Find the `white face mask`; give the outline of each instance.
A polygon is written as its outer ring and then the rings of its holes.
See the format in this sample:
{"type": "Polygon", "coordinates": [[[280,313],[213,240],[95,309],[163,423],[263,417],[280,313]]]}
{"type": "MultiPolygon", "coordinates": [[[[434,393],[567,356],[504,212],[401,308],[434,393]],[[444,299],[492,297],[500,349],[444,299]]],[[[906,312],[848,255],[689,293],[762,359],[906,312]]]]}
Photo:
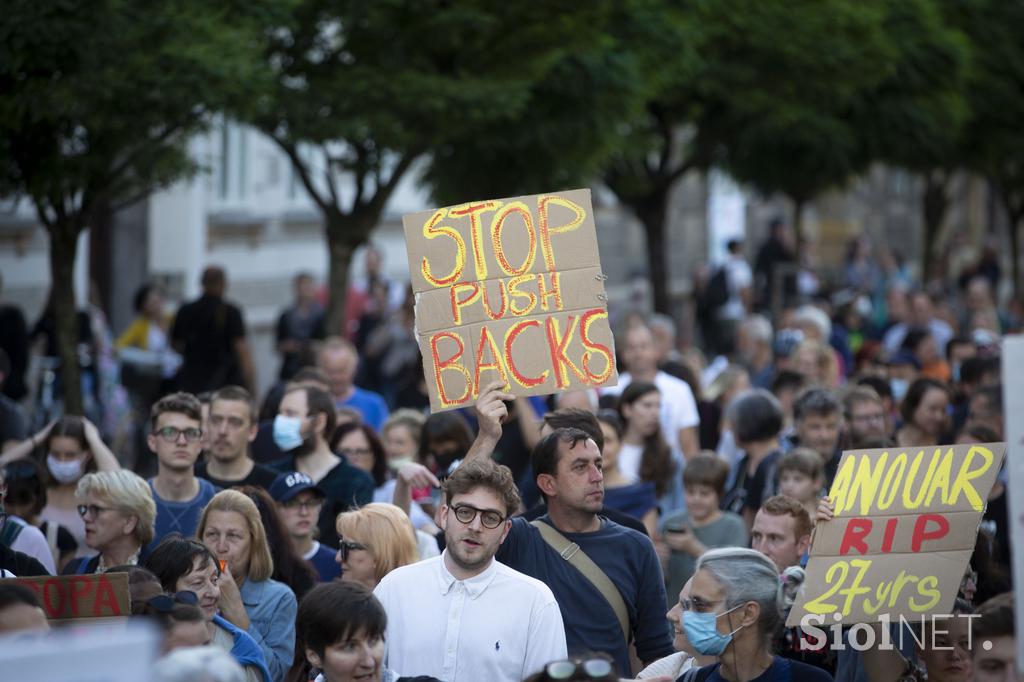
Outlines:
{"type": "Polygon", "coordinates": [[[83,464],[81,460],[60,461],[52,454],[48,454],[47,459],[47,466],[54,479],[62,484],[66,484],[74,482],[82,476],[82,472],[83,464]]]}

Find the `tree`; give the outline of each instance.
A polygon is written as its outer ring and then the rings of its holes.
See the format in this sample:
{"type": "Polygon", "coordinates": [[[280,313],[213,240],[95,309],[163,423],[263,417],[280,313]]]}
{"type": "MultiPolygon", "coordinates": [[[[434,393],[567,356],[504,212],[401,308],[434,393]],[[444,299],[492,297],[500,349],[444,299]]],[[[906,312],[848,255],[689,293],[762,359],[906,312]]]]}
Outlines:
{"type": "Polygon", "coordinates": [[[51,302],[67,413],[81,414],[82,404],[76,348],[75,294],[72,275],[78,237],[98,216],[131,204],[198,170],[186,147],[191,136],[205,127],[209,112],[239,96],[254,73],[251,30],[245,15],[195,0],[172,0],[156,4],[134,0],[71,1],[52,3],[11,0],[0,17],[0,195],[24,197],[31,202],[50,239],[51,302]]]}
{"type": "Polygon", "coordinates": [[[523,0],[498,3],[476,0],[454,3],[438,1],[378,0],[374,2],[298,0],[285,24],[270,33],[266,50],[274,81],[252,110],[241,115],[275,141],[291,161],[296,174],[323,215],[330,262],[327,326],[336,332],[343,329],[350,263],[354,251],[368,239],[400,181],[429,153],[499,121],[511,121],[526,105],[531,86],[566,54],[587,43],[610,2],[577,3],[564,0],[540,4],[523,0]]]}
{"type": "Polygon", "coordinates": [[[1024,21],[1024,3],[995,0],[970,0],[959,5],[964,29],[971,38],[973,58],[968,79],[967,91],[971,115],[964,137],[970,167],[989,179],[1009,218],[1009,237],[1012,285],[1015,297],[1024,296],[1024,283],[1021,279],[1021,233],[1024,229],[1024,133],[1021,127],[1024,115],[1024,46],[1017,31],[1024,21]]]}
{"type": "Polygon", "coordinates": [[[842,105],[876,77],[887,56],[880,11],[867,4],[850,0],[805,0],[787,3],[768,3],[746,0],[667,3],[659,18],[659,31],[676,39],[675,53],[694,57],[669,63],[657,73],[657,86],[638,118],[628,127],[629,142],[620,146],[605,175],[606,184],[636,213],[645,230],[655,309],[667,313],[669,308],[666,236],[668,201],[676,181],[687,173],[719,163],[768,190],[779,189],[802,201],[811,196],[826,182],[834,182],[863,166],[841,122],[842,105]],[[782,167],[789,163],[804,165],[789,172],[782,167]],[[811,150],[825,153],[804,161],[811,150]]]}
{"type": "Polygon", "coordinates": [[[943,0],[889,0],[886,4],[886,30],[892,44],[898,51],[893,68],[888,69],[885,78],[861,99],[857,108],[857,126],[865,140],[869,157],[920,175],[924,182],[921,207],[924,227],[921,271],[928,275],[950,200],[948,192],[953,174],[964,167],[965,153],[962,132],[969,115],[966,92],[970,48],[969,39],[958,27],[952,8],[960,3],[943,0]]]}

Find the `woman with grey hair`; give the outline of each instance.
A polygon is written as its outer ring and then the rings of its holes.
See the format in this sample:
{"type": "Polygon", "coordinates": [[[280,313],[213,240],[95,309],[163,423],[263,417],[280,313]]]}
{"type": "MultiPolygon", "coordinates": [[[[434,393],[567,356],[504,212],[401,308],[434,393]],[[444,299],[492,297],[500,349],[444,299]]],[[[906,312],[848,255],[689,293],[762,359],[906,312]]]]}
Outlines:
{"type": "Polygon", "coordinates": [[[678,679],[683,682],[831,682],[832,678],[825,670],[774,655],[771,649],[772,637],[784,622],[784,614],[792,604],[804,579],[804,571],[798,567],[787,568],[780,576],[773,562],[758,551],[742,548],[722,548],[706,552],[698,561],[691,585],[689,598],[681,599],[679,610],[673,609],[680,621],[679,625],[691,647],[701,655],[718,656],[719,663],[688,671],[678,679]]]}

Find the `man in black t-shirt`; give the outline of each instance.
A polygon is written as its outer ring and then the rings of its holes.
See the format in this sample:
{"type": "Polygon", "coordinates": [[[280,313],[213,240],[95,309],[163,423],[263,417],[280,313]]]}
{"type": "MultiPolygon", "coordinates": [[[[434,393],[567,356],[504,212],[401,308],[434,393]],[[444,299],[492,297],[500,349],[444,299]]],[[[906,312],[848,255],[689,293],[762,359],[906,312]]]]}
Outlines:
{"type": "Polygon", "coordinates": [[[197,300],[182,306],[177,313],[171,332],[171,340],[174,347],[183,357],[183,363],[176,378],[177,389],[196,394],[230,385],[243,385],[251,390],[255,385],[254,370],[242,314],[238,307],[224,300],[227,285],[224,270],[211,265],[202,274],[203,295],[197,300]]]}
{"type": "Polygon", "coordinates": [[[222,489],[245,485],[254,485],[268,490],[278,473],[266,466],[254,462],[249,453],[249,445],[257,435],[256,406],[249,392],[239,386],[227,386],[212,394],[208,422],[208,439],[207,458],[195,467],[196,476],[204,478],[222,489]]]}

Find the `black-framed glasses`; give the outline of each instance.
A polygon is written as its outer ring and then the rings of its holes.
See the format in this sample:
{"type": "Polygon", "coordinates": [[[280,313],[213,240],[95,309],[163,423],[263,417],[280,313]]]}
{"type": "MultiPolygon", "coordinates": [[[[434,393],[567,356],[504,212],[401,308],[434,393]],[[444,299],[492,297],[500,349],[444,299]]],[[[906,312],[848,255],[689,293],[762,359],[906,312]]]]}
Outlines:
{"type": "Polygon", "coordinates": [[[195,427],[190,427],[183,429],[171,426],[165,426],[153,432],[162,438],[165,442],[172,443],[177,442],[180,435],[184,434],[185,438],[187,442],[196,442],[200,440],[203,434],[202,429],[195,427]]]}
{"type": "Polygon", "coordinates": [[[678,601],[683,611],[688,611],[703,612],[711,610],[715,605],[723,603],[725,600],[717,600],[709,601],[698,598],[691,599],[689,598],[682,598],[678,601]]]}
{"type": "Polygon", "coordinates": [[[168,613],[172,612],[175,605],[180,604],[193,606],[197,606],[199,602],[198,595],[192,591],[180,591],[173,594],[161,594],[146,600],[146,603],[161,613],[168,613]]]}
{"type": "Polygon", "coordinates": [[[95,518],[103,511],[113,510],[116,508],[106,507],[93,504],[91,505],[78,505],[77,510],[80,516],[84,519],[88,514],[95,518]]]}
{"type": "Polygon", "coordinates": [[[461,524],[470,525],[479,513],[482,525],[486,528],[491,529],[495,529],[503,523],[506,517],[494,510],[482,510],[469,505],[462,504],[450,507],[461,524]]]}
{"type": "Polygon", "coordinates": [[[587,678],[599,680],[604,679],[612,675],[613,667],[610,661],[600,658],[592,658],[583,660],[566,660],[551,662],[545,668],[545,673],[550,680],[568,680],[581,671],[587,678]]]}
{"type": "Polygon", "coordinates": [[[360,543],[349,541],[343,538],[339,537],[339,550],[342,562],[347,561],[350,552],[356,550],[366,550],[367,546],[360,543]]]}
{"type": "Polygon", "coordinates": [[[310,511],[314,511],[322,507],[324,503],[324,499],[320,497],[315,497],[305,500],[300,500],[297,498],[293,498],[285,502],[281,503],[284,507],[292,510],[301,509],[310,511]]]}

